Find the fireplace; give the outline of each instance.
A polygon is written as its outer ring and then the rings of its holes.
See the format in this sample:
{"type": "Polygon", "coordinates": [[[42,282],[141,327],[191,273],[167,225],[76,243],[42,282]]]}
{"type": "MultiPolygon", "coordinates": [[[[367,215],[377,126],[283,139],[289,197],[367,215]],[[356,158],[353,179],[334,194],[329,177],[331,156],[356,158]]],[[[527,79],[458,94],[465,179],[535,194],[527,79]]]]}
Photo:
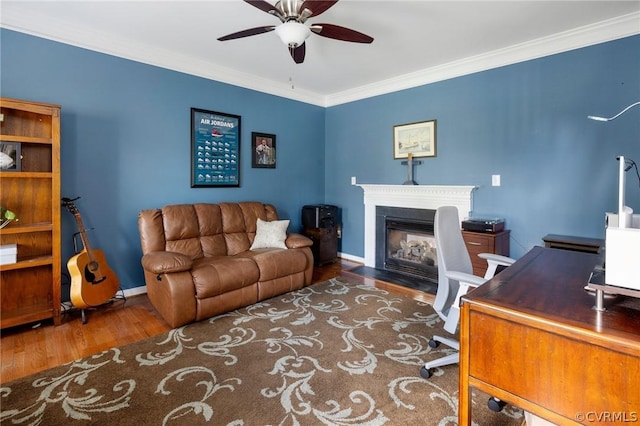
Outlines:
{"type": "MultiPolygon", "coordinates": [[[[366,276],[422,290],[434,294],[437,288],[437,262],[434,255],[433,266],[428,259],[417,266],[415,259],[387,259],[386,264],[398,262],[389,269],[385,265],[385,253],[399,250],[395,246],[385,247],[388,239],[402,247],[401,241],[405,240],[405,246],[424,243],[425,251],[427,245],[431,246],[433,231],[433,221],[436,209],[441,206],[457,206],[461,220],[469,216],[473,208],[473,192],[476,186],[438,185],[392,185],[358,184],[364,191],[364,265],[361,269],[366,276]],[[387,236],[385,216],[393,222],[391,234],[387,236]],[[398,228],[396,219],[401,219],[407,228],[398,228]],[[387,279],[386,274],[394,274],[387,279]]],[[[418,257],[423,249],[417,248],[413,251],[418,257]]]]}
{"type": "Polygon", "coordinates": [[[434,235],[434,222],[435,210],[427,209],[402,208],[383,206],[377,206],[376,211],[376,268],[403,274],[437,283],[437,270],[436,245],[434,235]]]}
{"type": "Polygon", "coordinates": [[[414,223],[410,221],[391,219],[387,218],[386,223],[387,233],[386,237],[385,258],[384,268],[406,274],[429,279],[437,283],[437,267],[436,246],[433,234],[433,224],[430,228],[422,223],[414,223]]]}

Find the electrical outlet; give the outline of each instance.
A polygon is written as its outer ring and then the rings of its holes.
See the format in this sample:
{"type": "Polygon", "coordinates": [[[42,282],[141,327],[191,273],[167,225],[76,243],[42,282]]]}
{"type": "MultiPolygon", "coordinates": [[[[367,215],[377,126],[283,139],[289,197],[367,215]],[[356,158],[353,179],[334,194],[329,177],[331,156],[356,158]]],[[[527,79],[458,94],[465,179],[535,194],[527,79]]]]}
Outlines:
{"type": "Polygon", "coordinates": [[[498,187],[501,186],[501,176],[499,175],[492,175],[492,186],[498,187]]]}
{"type": "Polygon", "coordinates": [[[351,179],[351,185],[356,185],[356,176],[352,176],[351,179]]]}

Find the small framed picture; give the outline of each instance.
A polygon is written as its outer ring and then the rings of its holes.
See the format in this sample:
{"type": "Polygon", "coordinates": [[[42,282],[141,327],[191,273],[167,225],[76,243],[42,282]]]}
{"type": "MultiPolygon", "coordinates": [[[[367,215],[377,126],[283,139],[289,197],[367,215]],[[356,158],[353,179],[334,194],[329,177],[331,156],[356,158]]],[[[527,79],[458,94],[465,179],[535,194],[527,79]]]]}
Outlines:
{"type": "Polygon", "coordinates": [[[0,142],[0,171],[21,171],[21,144],[16,142],[0,142]]]}
{"type": "Polygon", "coordinates": [[[252,132],[252,168],[276,168],[276,135],[264,133],[252,132]]]}
{"type": "Polygon", "coordinates": [[[410,153],[413,158],[420,157],[436,157],[436,120],[428,120],[430,121],[417,122],[394,126],[393,131],[393,147],[394,159],[407,159],[410,153]]]}

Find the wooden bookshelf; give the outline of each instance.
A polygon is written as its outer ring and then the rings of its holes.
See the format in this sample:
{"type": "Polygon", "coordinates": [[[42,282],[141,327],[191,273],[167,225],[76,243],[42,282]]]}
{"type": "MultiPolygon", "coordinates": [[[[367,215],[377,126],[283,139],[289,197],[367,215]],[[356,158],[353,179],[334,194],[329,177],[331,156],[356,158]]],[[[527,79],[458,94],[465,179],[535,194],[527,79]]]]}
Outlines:
{"type": "Polygon", "coordinates": [[[17,244],[17,262],[0,266],[0,327],[5,328],[51,318],[56,325],[60,323],[61,287],[60,175],[60,106],[5,98],[0,98],[0,150],[19,153],[11,169],[0,169],[0,205],[15,212],[19,220],[0,230],[0,245],[17,244]]]}

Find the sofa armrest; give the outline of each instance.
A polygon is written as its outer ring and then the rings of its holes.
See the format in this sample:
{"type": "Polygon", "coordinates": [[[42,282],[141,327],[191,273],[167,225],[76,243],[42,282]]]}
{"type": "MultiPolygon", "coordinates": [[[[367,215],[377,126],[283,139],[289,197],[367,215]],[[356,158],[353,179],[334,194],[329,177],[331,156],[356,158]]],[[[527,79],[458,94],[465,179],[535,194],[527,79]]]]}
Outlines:
{"type": "Polygon", "coordinates": [[[288,235],[285,241],[285,245],[290,249],[307,247],[311,247],[313,244],[312,240],[307,237],[300,234],[295,233],[286,234],[288,235]]]}
{"type": "Polygon", "coordinates": [[[161,251],[156,251],[143,255],[141,262],[144,269],[155,274],[171,273],[178,272],[187,271],[191,269],[193,261],[190,257],[181,253],[161,251]]]}

